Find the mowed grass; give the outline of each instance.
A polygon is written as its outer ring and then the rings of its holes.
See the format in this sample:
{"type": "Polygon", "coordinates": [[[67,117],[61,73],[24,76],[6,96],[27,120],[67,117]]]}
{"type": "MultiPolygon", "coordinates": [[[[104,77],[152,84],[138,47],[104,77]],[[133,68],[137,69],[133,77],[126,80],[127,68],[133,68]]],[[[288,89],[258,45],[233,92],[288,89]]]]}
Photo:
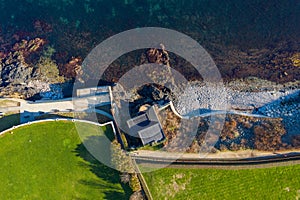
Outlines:
{"type": "MultiPolygon", "coordinates": [[[[74,124],[71,122],[58,121],[60,122],[45,122],[31,125],[19,128],[0,136],[0,199],[22,199],[26,200],[41,199],[46,200],[67,199],[128,199],[131,193],[129,187],[121,184],[118,172],[111,169],[103,165],[93,158],[85,148],[79,137],[74,124]]],[[[89,124],[81,124],[88,135],[92,135],[97,130],[104,134],[111,135],[111,128],[107,127],[100,127],[89,124]]]]}
{"type": "Polygon", "coordinates": [[[261,169],[263,168],[251,169],[232,170],[210,169],[184,169],[166,168],[143,174],[154,199],[221,199],[254,199],[258,200],[263,199],[300,199],[300,165],[294,165],[292,166],[277,167],[261,169]]]}

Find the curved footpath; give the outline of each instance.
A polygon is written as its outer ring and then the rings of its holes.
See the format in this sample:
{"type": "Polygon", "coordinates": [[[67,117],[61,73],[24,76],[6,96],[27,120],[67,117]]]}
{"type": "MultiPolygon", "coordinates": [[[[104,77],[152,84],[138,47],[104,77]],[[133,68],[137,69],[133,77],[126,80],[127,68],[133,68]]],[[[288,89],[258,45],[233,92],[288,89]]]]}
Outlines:
{"type": "MultiPolygon", "coordinates": [[[[192,117],[206,117],[215,115],[228,114],[234,114],[249,117],[267,118],[273,118],[271,117],[259,114],[255,114],[244,112],[237,111],[231,110],[215,110],[217,111],[212,111],[193,116],[192,117]]],[[[184,118],[187,119],[191,118],[190,116],[184,115],[184,116],[180,114],[177,112],[173,103],[174,102],[170,102],[168,105],[164,106],[161,108],[159,109],[161,110],[167,107],[168,106],[170,106],[171,109],[174,114],[180,118],[184,118]]]]}
{"type": "Polygon", "coordinates": [[[91,124],[102,127],[103,126],[110,125],[112,128],[114,135],[116,135],[116,131],[114,125],[112,121],[105,123],[102,124],[93,122],[91,121],[76,119],[58,118],[54,119],[50,119],[38,120],[30,122],[29,122],[15,126],[14,126],[11,128],[5,130],[1,132],[0,131],[0,136],[4,134],[14,130],[15,129],[32,124],[40,123],[45,122],[62,121],[78,122],[82,122],[86,123],[91,124]]]}

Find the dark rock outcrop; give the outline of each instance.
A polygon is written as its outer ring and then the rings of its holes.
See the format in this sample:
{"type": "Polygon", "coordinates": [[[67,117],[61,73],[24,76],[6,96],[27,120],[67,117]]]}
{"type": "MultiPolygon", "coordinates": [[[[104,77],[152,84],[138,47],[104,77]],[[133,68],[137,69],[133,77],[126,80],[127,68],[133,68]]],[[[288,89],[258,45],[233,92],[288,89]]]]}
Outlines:
{"type": "MultiPolygon", "coordinates": [[[[53,77],[53,71],[49,72],[52,76],[47,77],[47,74],[45,74],[52,66],[43,66],[48,63],[42,62],[44,63],[39,62],[44,55],[43,55],[41,50],[46,43],[46,41],[40,38],[36,38],[28,41],[23,39],[21,42],[15,44],[11,50],[4,56],[0,60],[0,97],[6,97],[21,98],[28,99],[33,97],[40,96],[39,93],[48,98],[58,98],[62,96],[61,94],[49,94],[46,92],[58,93],[59,89],[56,81],[53,77]],[[41,70],[42,66],[44,68],[45,69],[41,70]]],[[[53,65],[52,68],[56,69],[58,74],[58,70],[55,62],[48,62],[53,65]]],[[[49,57],[48,60],[52,60],[49,57]]]]}

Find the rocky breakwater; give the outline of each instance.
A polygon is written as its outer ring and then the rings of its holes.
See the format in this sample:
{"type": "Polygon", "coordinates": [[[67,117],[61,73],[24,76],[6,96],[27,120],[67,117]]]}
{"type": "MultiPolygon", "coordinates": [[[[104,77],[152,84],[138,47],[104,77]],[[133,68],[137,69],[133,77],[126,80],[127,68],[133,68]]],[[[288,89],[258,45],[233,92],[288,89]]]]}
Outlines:
{"type": "Polygon", "coordinates": [[[9,51],[1,53],[0,62],[0,97],[8,97],[28,99],[39,99],[44,97],[52,99],[62,98],[63,97],[60,85],[63,81],[63,77],[59,76],[59,72],[56,63],[51,58],[53,50],[47,45],[45,40],[40,38],[36,38],[31,40],[22,40],[14,45],[9,51]]]}

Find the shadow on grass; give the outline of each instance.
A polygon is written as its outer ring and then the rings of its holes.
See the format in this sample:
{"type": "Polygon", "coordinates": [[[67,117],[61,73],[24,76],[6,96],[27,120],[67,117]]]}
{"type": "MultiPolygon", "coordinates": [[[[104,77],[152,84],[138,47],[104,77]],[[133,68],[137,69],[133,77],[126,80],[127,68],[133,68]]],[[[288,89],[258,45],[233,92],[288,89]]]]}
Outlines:
{"type": "Polygon", "coordinates": [[[20,124],[20,114],[18,113],[14,114],[12,114],[5,116],[4,115],[1,119],[0,117],[0,132],[12,127],[20,124]]]}
{"type": "Polygon", "coordinates": [[[42,114],[44,115],[36,116],[35,119],[36,120],[50,119],[63,118],[71,119],[74,117],[70,116],[67,116],[59,114],[42,114]]]}
{"type": "MultiPolygon", "coordinates": [[[[128,199],[132,193],[132,191],[129,186],[124,184],[120,182],[120,173],[117,171],[103,164],[96,159],[86,148],[83,143],[79,144],[75,150],[76,155],[84,159],[87,162],[80,162],[79,165],[85,168],[87,168],[99,178],[98,180],[80,180],[79,183],[87,186],[93,189],[98,189],[105,194],[105,199],[113,199],[111,200],[120,199],[128,199]],[[121,184],[122,188],[117,186],[118,182],[121,184]]],[[[97,141],[101,141],[103,136],[90,136],[85,142],[89,143],[97,144],[97,141]]],[[[111,152],[109,148],[107,152],[111,152]]],[[[99,148],[100,150],[104,148],[99,148]]],[[[109,157],[111,156],[106,156],[109,157]]]]}

